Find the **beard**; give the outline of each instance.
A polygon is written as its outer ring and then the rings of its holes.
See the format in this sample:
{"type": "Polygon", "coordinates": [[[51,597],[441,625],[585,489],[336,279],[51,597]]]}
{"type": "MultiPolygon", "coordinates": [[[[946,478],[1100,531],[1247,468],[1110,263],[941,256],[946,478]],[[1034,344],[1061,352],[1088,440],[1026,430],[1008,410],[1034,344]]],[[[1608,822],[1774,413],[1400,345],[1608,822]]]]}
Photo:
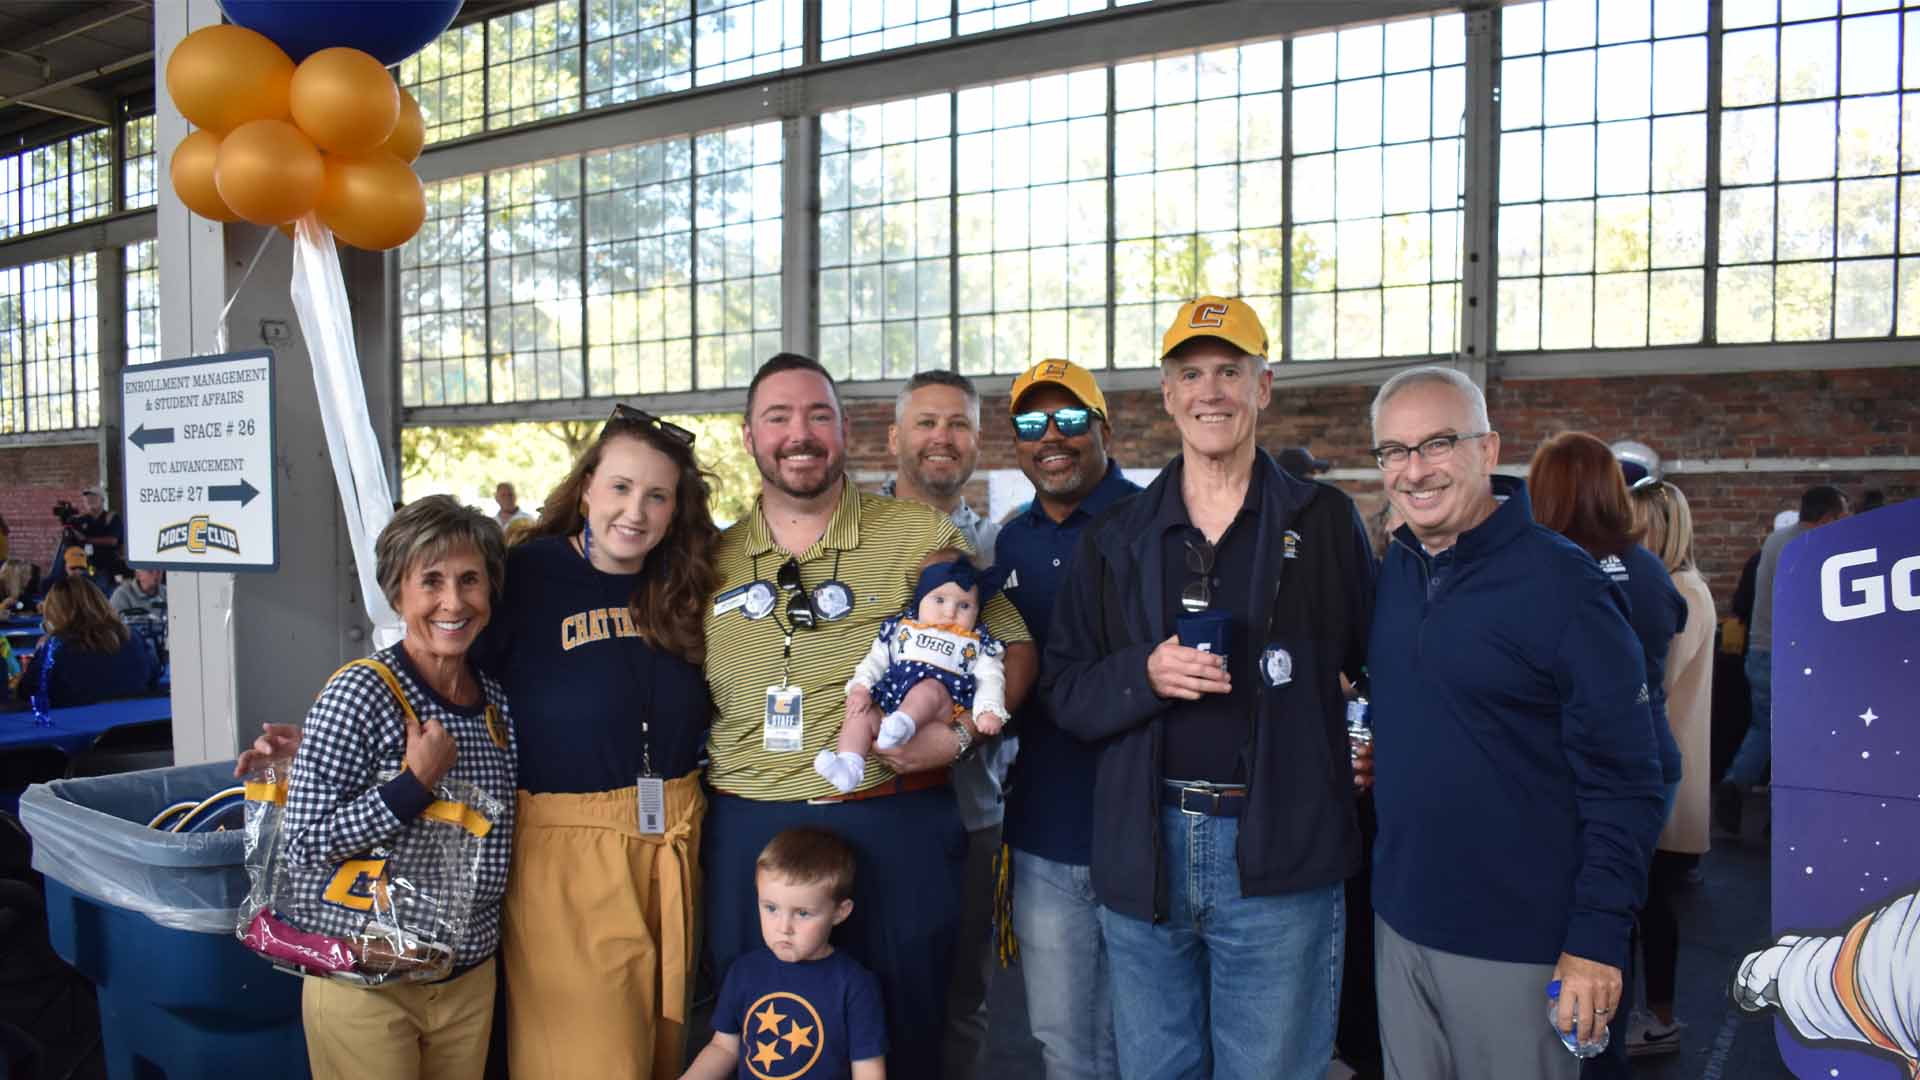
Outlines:
{"type": "Polygon", "coordinates": [[[945,499],[958,495],[973,470],[956,462],[950,474],[935,476],[920,468],[916,468],[903,463],[902,471],[909,472],[915,488],[936,498],[945,499]]]}
{"type": "Polygon", "coordinates": [[[825,494],[841,481],[844,471],[844,453],[835,456],[823,443],[811,439],[764,455],[756,450],[753,458],[765,484],[793,498],[810,499],[825,494]],[[821,479],[817,484],[800,487],[790,484],[781,473],[780,464],[785,458],[803,454],[819,455],[826,462],[821,479]]]}

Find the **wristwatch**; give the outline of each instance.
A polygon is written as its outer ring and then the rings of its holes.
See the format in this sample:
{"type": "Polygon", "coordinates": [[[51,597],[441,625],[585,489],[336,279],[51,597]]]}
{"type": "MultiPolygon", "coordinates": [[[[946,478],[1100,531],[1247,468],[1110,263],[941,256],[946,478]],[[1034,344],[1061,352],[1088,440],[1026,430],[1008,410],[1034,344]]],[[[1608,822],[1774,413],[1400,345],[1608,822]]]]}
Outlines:
{"type": "Polygon", "coordinates": [[[958,749],[954,759],[956,763],[970,759],[973,755],[975,750],[975,738],[971,730],[965,724],[958,720],[953,720],[950,725],[958,744],[958,749]]]}

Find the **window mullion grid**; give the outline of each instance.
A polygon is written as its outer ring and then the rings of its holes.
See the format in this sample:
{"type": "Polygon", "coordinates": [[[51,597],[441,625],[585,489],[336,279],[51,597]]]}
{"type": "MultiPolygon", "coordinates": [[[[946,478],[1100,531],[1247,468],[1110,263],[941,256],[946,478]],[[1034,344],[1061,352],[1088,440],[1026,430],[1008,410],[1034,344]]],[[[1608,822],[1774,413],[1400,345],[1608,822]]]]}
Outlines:
{"type": "MultiPolygon", "coordinates": [[[[961,314],[960,215],[959,211],[961,174],[959,165],[960,117],[958,102],[960,90],[947,91],[949,118],[947,141],[949,154],[949,193],[947,197],[949,220],[949,250],[946,257],[949,264],[949,351],[947,369],[957,372],[962,369],[963,344],[961,314]]],[[[957,34],[957,2],[950,5],[950,16],[957,34]]],[[[884,337],[884,267],[882,273],[882,329],[884,337]]],[[[883,122],[881,142],[883,155],[887,140],[883,122]]],[[[992,326],[992,306],[990,301],[987,325],[992,326]]],[[[884,231],[883,227],[882,261],[884,265],[884,231]]],[[[916,105],[916,142],[918,135],[917,110],[916,105]]],[[[884,207],[884,185],[881,202],[884,207]]],[[[988,196],[991,203],[991,188],[988,196]]]]}
{"type": "Polygon", "coordinates": [[[1116,289],[1117,285],[1116,251],[1117,247],[1116,154],[1117,130],[1117,106],[1116,65],[1108,64],[1104,69],[1106,93],[1105,128],[1106,155],[1104,200],[1105,204],[1105,244],[1106,318],[1105,365],[1109,370],[1116,366],[1118,345],[1116,289]]]}
{"type": "Polygon", "coordinates": [[[1293,336],[1294,248],[1293,241],[1294,219],[1292,208],[1295,192],[1294,188],[1293,115],[1295,106],[1294,85],[1294,39],[1288,38],[1283,45],[1281,155],[1282,184],[1281,259],[1282,270],[1279,301],[1280,325],[1278,329],[1282,358],[1291,358],[1296,351],[1293,336]]]}
{"type": "Polygon", "coordinates": [[[1774,85],[1771,99],[1772,175],[1769,182],[1771,186],[1769,249],[1771,253],[1769,268],[1770,276],[1771,320],[1766,341],[1778,341],[1778,322],[1779,278],[1781,260],[1779,222],[1781,194],[1780,173],[1780,149],[1779,132],[1782,114],[1782,87],[1781,68],[1785,19],[1779,15],[1776,7],[1776,18],[1774,28],[1774,85]]]}
{"type": "MultiPolygon", "coordinates": [[[[1890,332],[1898,337],[1900,330],[1902,259],[1903,253],[1899,225],[1902,220],[1902,204],[1904,192],[1905,131],[1903,123],[1896,128],[1893,187],[1893,216],[1894,228],[1892,265],[1893,279],[1890,332]]],[[[1898,37],[1895,60],[1894,98],[1897,116],[1902,112],[1905,98],[1905,41],[1907,34],[1907,16],[1904,11],[1899,14],[1898,37]]]]}
{"type": "MultiPolygon", "coordinates": [[[[579,361],[581,397],[592,397],[591,372],[588,358],[591,353],[589,299],[589,261],[588,246],[591,233],[587,173],[587,154],[583,153],[576,158],[579,207],[578,222],[578,278],[577,283],[580,326],[579,361]]],[[[581,40],[585,38],[584,17],[581,24],[581,40]]],[[[582,69],[584,86],[584,65],[582,69]]]]}
{"type": "MultiPolygon", "coordinates": [[[[483,309],[483,347],[486,358],[484,368],[486,375],[486,401],[490,404],[495,403],[494,378],[495,363],[493,326],[494,316],[493,271],[494,255],[491,242],[492,231],[490,225],[493,172],[489,171],[481,177],[481,254],[483,309]]],[[[486,81],[483,76],[483,125],[485,115],[486,81]]]]}
{"type": "Polygon", "coordinates": [[[1720,266],[1720,208],[1722,197],[1721,156],[1721,133],[1723,114],[1721,81],[1723,58],[1723,21],[1722,0],[1708,0],[1705,171],[1701,343],[1710,344],[1717,342],[1717,283],[1720,266]]]}
{"type": "Polygon", "coordinates": [[[1845,21],[1837,17],[1834,21],[1834,68],[1836,81],[1833,114],[1833,135],[1835,150],[1835,167],[1833,177],[1829,180],[1832,199],[1830,205],[1830,216],[1832,243],[1828,264],[1829,282],[1828,327],[1827,340],[1837,338],[1837,314],[1839,303],[1838,270],[1841,264],[1839,220],[1839,175],[1840,117],[1844,96],[1842,81],[1841,52],[1845,21]]]}

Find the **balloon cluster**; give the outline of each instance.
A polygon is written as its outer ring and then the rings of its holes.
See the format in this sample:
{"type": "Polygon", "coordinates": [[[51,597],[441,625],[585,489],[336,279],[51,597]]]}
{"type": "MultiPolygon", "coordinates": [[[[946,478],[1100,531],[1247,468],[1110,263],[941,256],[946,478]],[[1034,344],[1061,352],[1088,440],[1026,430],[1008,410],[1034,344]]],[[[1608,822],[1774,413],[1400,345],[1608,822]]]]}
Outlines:
{"type": "Polygon", "coordinates": [[[312,212],[342,241],[370,251],[401,246],[417,232],[425,218],[424,190],[411,165],[424,145],[423,117],[415,100],[396,84],[379,59],[360,49],[337,46],[318,49],[296,63],[270,38],[243,26],[222,24],[196,30],[178,43],[166,67],[165,80],[173,102],[195,128],[174,150],[170,172],[174,190],[191,211],[213,221],[284,225],[312,212]]]}

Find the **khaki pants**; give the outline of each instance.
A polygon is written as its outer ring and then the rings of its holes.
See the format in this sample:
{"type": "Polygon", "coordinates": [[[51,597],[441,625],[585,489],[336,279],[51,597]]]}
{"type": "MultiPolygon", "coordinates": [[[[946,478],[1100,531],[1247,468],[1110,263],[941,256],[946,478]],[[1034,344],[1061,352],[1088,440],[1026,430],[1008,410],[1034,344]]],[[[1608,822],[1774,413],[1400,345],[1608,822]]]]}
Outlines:
{"type": "Polygon", "coordinates": [[[465,973],[438,983],[390,982],[370,989],[323,978],[306,978],[302,1002],[304,1027],[311,1069],[315,1080],[469,1080],[483,1073],[493,1019],[497,961],[491,957],[465,973]]]}
{"type": "Polygon", "coordinates": [[[584,794],[519,794],[513,858],[505,904],[502,954],[508,989],[508,1055],[514,1080],[563,1080],[591,1076],[599,1080],[658,1080],[680,1076],[685,1059],[686,1026],[695,964],[699,829],[706,803],[696,773],[667,782],[665,835],[651,836],[638,832],[635,788],[584,794]]]}

